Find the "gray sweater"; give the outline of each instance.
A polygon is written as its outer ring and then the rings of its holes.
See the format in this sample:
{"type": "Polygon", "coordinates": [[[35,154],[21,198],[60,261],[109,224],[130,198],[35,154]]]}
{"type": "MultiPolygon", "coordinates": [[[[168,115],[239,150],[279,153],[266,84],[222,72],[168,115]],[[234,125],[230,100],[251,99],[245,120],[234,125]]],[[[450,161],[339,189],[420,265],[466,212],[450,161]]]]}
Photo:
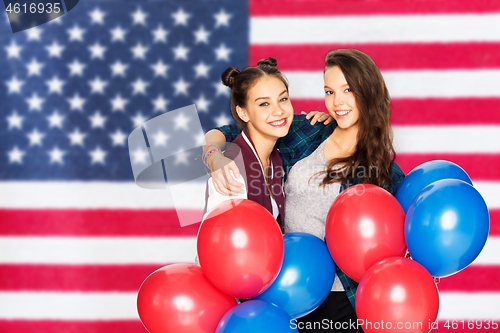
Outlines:
{"type": "MultiPolygon", "coordinates": [[[[303,232],[312,234],[324,240],[325,236],[325,223],[328,212],[333,202],[338,195],[340,190],[340,183],[329,184],[325,187],[319,185],[325,174],[316,174],[321,171],[324,171],[328,161],[324,156],[323,152],[326,140],[312,153],[312,154],[296,163],[290,170],[285,186],[285,196],[286,200],[285,209],[285,233],[298,232],[303,232]]],[[[332,291],[344,291],[343,286],[336,275],[332,291]]]]}

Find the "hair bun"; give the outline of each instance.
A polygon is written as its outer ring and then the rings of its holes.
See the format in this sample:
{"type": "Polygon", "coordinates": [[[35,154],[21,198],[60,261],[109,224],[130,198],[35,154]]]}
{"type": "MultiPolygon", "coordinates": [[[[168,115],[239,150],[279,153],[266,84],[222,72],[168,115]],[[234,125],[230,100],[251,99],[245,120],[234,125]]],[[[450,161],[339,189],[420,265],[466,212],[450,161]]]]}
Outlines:
{"type": "Polygon", "coordinates": [[[257,66],[269,66],[276,67],[277,65],[277,60],[275,58],[271,57],[270,57],[266,59],[261,59],[257,64],[257,66]]]}
{"type": "Polygon", "coordinates": [[[327,63],[329,59],[334,57],[335,56],[336,56],[338,50],[333,50],[329,51],[325,57],[325,63],[327,63]]]}
{"type": "Polygon", "coordinates": [[[231,67],[228,67],[222,74],[221,76],[222,82],[224,85],[232,89],[234,85],[234,80],[237,75],[241,72],[239,69],[231,67]]]}

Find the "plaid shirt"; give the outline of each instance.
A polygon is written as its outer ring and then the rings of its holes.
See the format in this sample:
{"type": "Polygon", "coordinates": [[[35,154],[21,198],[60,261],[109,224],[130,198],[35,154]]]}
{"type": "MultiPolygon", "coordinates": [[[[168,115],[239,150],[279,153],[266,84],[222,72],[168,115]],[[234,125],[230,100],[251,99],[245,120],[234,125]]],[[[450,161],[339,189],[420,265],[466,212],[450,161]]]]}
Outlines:
{"type": "MultiPolygon", "coordinates": [[[[276,146],[282,157],[285,174],[285,180],[289,170],[295,163],[311,154],[324,140],[330,136],[336,126],[336,123],[331,123],[326,126],[320,123],[316,123],[315,125],[311,125],[309,120],[304,117],[307,115],[299,115],[295,114],[287,136],[277,139],[276,146]]],[[[227,142],[232,142],[242,131],[235,125],[227,125],[218,128],[225,136],[227,142]]]]}
{"type": "MultiPolygon", "coordinates": [[[[332,134],[336,126],[335,121],[327,125],[319,123],[311,125],[309,120],[305,119],[306,115],[296,115],[295,113],[289,132],[285,137],[278,139],[276,146],[282,157],[285,174],[285,181],[289,171],[294,164],[314,152],[318,146],[332,134]]],[[[336,272],[352,305],[355,309],[355,295],[359,284],[350,278],[337,266],[336,272]]],[[[385,189],[395,196],[397,189],[405,176],[404,173],[396,163],[394,162],[391,175],[392,181],[390,185],[385,189]]],[[[235,125],[227,125],[218,128],[226,137],[227,142],[232,142],[242,131],[235,125]]],[[[362,179],[356,178],[341,185],[340,193],[351,186],[361,183],[362,179]]]]}

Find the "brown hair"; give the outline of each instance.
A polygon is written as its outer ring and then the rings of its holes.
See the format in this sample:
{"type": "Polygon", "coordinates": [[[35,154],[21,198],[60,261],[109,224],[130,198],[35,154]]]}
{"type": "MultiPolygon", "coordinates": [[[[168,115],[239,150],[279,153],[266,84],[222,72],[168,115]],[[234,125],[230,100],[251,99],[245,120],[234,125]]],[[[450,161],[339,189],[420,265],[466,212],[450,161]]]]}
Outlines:
{"type": "Polygon", "coordinates": [[[363,52],[352,49],[341,49],[331,51],[327,54],[325,60],[326,66],[324,72],[331,67],[338,66],[342,72],[355,98],[357,107],[360,112],[356,147],[354,152],[351,156],[344,158],[337,158],[330,161],[327,166],[326,175],[321,184],[324,185],[335,182],[347,183],[350,179],[361,178],[362,182],[388,188],[391,183],[391,171],[396,155],[393,145],[393,133],[389,122],[390,116],[390,100],[389,93],[379,69],[371,58],[363,52]],[[339,169],[334,168],[338,164],[345,165],[339,169]],[[375,169],[375,174],[372,174],[372,169],[375,169]]]}
{"type": "Polygon", "coordinates": [[[229,67],[221,74],[222,83],[232,89],[230,105],[231,113],[239,128],[242,129],[246,127],[246,123],[239,117],[236,110],[236,105],[244,108],[246,107],[248,91],[252,88],[261,77],[268,76],[274,76],[282,81],[288,92],[288,84],[286,79],[276,66],[278,61],[272,57],[260,60],[255,67],[248,67],[241,71],[236,68],[229,67]]]}

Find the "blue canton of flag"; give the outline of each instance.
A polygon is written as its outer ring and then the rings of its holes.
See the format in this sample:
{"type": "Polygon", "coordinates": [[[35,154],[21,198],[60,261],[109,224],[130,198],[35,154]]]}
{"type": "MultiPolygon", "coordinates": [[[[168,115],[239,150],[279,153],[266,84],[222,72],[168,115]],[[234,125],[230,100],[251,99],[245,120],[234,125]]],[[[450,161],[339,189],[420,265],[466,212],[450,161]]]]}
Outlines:
{"type": "MultiPolygon", "coordinates": [[[[195,103],[204,131],[231,121],[229,106],[229,89],[221,84],[220,75],[228,66],[242,68],[248,63],[248,18],[246,1],[85,1],[63,16],[46,24],[15,34],[11,34],[6,15],[2,20],[0,40],[3,54],[0,70],[0,98],[2,102],[0,122],[0,179],[23,180],[133,180],[127,148],[127,136],[136,127],[159,114],[195,103]]],[[[193,140],[200,141],[200,133],[193,133],[193,140]]]]}

